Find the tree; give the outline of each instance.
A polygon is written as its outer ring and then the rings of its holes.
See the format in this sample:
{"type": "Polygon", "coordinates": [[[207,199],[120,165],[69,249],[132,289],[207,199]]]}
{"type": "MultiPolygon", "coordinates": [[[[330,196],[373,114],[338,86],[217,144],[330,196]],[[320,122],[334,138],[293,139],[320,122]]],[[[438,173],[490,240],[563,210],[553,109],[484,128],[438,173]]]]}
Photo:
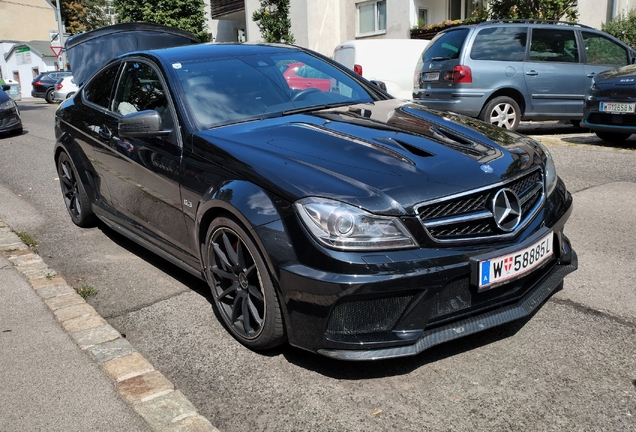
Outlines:
{"type": "Polygon", "coordinates": [[[86,31],[94,30],[111,24],[108,14],[109,5],[107,0],[84,0],[85,11],[86,11],[83,21],[86,31]]]}
{"type": "Polygon", "coordinates": [[[61,12],[66,31],[71,34],[76,34],[85,31],[85,27],[83,20],[86,13],[86,9],[80,0],[60,0],[60,4],[61,12]]]}
{"type": "Polygon", "coordinates": [[[601,29],[611,35],[631,46],[636,48],[636,9],[631,9],[627,14],[623,13],[612,20],[601,25],[601,29]]]}
{"type": "Polygon", "coordinates": [[[490,19],[532,19],[561,20],[565,17],[570,21],[576,21],[578,17],[577,0],[491,0],[487,3],[489,4],[490,19]]]}
{"type": "Polygon", "coordinates": [[[289,16],[289,0],[260,0],[261,6],[259,10],[255,11],[252,16],[253,21],[257,23],[265,42],[274,43],[280,42],[293,44],[295,41],[293,34],[290,33],[291,23],[289,16]]]}
{"type": "Polygon", "coordinates": [[[129,22],[150,22],[189,31],[196,35],[202,43],[210,40],[210,35],[207,29],[203,0],[114,0],[113,4],[117,17],[118,22],[122,23],[129,22]]]}

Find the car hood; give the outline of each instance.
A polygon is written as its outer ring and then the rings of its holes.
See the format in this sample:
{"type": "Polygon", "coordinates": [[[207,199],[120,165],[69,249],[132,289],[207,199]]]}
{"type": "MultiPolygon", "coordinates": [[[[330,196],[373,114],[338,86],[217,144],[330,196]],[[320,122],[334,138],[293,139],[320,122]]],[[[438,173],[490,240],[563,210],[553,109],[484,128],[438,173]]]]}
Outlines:
{"type": "Polygon", "coordinates": [[[197,37],[192,33],[175,28],[151,23],[123,23],[101,28],[74,36],[68,38],[65,44],[65,48],[77,86],[81,86],[96,72],[110,61],[122,54],[142,50],[165,48],[199,43],[197,37]]]}
{"type": "Polygon", "coordinates": [[[633,86],[636,82],[636,65],[628,65],[608,70],[602,72],[597,74],[594,79],[596,83],[610,84],[621,85],[631,85],[633,86]]]}
{"type": "Polygon", "coordinates": [[[378,214],[413,214],[415,205],[423,202],[505,181],[542,164],[545,156],[542,148],[530,138],[463,116],[430,110],[421,105],[395,100],[377,102],[323,110],[220,127],[195,134],[194,152],[292,202],[306,196],[325,197],[350,203],[378,214]]]}

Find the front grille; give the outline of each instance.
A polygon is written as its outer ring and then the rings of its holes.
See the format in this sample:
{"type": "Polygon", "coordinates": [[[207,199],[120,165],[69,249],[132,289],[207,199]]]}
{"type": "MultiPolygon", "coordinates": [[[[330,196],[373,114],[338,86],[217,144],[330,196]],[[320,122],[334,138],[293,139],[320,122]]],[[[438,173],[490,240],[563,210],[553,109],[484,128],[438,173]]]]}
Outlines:
{"type": "Polygon", "coordinates": [[[621,126],[628,127],[632,127],[636,126],[636,114],[612,114],[608,113],[592,112],[587,116],[586,123],[593,125],[621,126]]]}
{"type": "Polygon", "coordinates": [[[389,331],[393,328],[413,297],[412,295],[405,296],[344,302],[336,305],[331,315],[327,326],[326,333],[338,335],[349,335],[366,334],[378,332],[389,331]]]}
{"type": "Polygon", "coordinates": [[[429,204],[425,203],[418,206],[416,210],[420,220],[429,233],[436,241],[441,242],[474,241],[486,238],[509,237],[528,223],[534,216],[539,209],[544,198],[542,172],[538,169],[530,173],[511,181],[492,186],[492,187],[445,198],[429,204]],[[517,196],[521,205],[521,221],[513,233],[505,233],[497,227],[492,212],[489,208],[489,203],[496,192],[504,188],[511,189],[517,196]]]}

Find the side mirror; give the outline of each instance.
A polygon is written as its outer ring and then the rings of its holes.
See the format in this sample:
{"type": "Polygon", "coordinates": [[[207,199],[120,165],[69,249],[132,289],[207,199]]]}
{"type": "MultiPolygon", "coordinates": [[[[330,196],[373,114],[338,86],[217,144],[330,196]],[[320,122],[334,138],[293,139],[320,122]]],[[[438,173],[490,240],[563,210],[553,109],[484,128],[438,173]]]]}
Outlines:
{"type": "Polygon", "coordinates": [[[162,120],[160,114],[154,110],[144,110],[126,115],[118,120],[118,132],[120,137],[128,137],[133,138],[157,136],[167,136],[173,131],[169,130],[163,130],[162,120]]]}
{"type": "Polygon", "coordinates": [[[2,90],[6,92],[10,90],[10,85],[4,84],[2,86],[2,90]]]}
{"type": "Polygon", "coordinates": [[[369,81],[377,87],[386,92],[387,90],[386,84],[384,82],[375,80],[373,80],[369,81]]]}

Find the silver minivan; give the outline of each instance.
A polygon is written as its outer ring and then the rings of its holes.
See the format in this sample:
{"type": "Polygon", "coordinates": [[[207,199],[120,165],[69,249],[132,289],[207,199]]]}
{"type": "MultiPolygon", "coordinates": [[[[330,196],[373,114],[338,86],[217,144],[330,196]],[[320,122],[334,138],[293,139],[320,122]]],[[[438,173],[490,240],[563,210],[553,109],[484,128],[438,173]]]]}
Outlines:
{"type": "Polygon", "coordinates": [[[423,53],[417,64],[414,76],[413,99],[431,108],[464,114],[512,130],[516,129],[520,120],[569,120],[576,124],[582,119],[585,98],[595,74],[614,67],[635,62],[636,52],[626,44],[601,31],[575,23],[528,20],[492,21],[448,29],[436,35],[423,53]]]}

